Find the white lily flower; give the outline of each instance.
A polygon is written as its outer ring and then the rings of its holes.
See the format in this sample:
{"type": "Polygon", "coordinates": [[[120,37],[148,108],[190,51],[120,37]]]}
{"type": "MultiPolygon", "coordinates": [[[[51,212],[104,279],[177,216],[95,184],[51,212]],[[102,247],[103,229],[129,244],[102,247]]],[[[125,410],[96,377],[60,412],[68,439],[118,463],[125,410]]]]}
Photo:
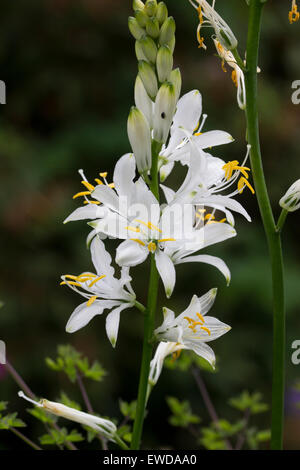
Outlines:
{"type": "Polygon", "coordinates": [[[20,390],[17,395],[38,407],[57,416],[67,419],[91,428],[98,432],[105,437],[111,441],[115,442],[115,437],[117,430],[116,426],[112,421],[93,415],[75,409],[60,403],[49,401],[46,399],[42,399],[38,402],[29,398],[20,390]]]}
{"type": "Polygon", "coordinates": [[[202,98],[199,90],[192,90],[181,97],[178,101],[176,110],[170,132],[170,138],[167,146],[164,146],[160,154],[160,166],[161,164],[160,175],[161,181],[165,180],[173,168],[175,160],[183,164],[189,164],[191,148],[189,144],[191,136],[194,136],[194,141],[197,148],[202,149],[210,148],[221,145],[231,143],[234,139],[229,133],[219,130],[204,132],[202,130],[207,116],[203,115],[202,123],[200,123],[202,112],[202,98]]]}
{"type": "Polygon", "coordinates": [[[106,319],[106,329],[107,335],[113,347],[115,347],[117,339],[120,319],[120,314],[124,309],[132,307],[135,303],[136,296],[131,286],[131,279],[128,268],[124,267],[121,272],[121,278],[117,279],[114,274],[114,269],[111,265],[112,260],[110,255],[105,249],[104,243],[96,236],[91,243],[91,254],[96,273],[84,272],[78,276],[70,275],[63,275],[61,285],[66,285],[74,290],[87,299],[84,303],[80,304],[73,312],[66,326],[66,331],[72,333],[87,325],[94,316],[100,315],[106,310],[111,310],[106,319]]]}
{"type": "Polygon", "coordinates": [[[155,330],[155,336],[160,342],[150,366],[149,383],[152,386],[156,384],[163,368],[164,359],[171,354],[178,356],[181,350],[191,350],[209,362],[214,369],[215,365],[215,355],[213,351],[206,343],[215,340],[229,331],[231,327],[215,318],[206,315],[212,306],[216,297],[217,289],[212,289],[200,298],[194,295],[187,309],[176,317],[172,310],[163,308],[164,320],[161,326],[155,330]]]}
{"type": "Polygon", "coordinates": [[[285,194],[280,200],[279,203],[281,207],[289,212],[293,212],[299,209],[300,207],[300,179],[299,179],[293,183],[285,194]]]}

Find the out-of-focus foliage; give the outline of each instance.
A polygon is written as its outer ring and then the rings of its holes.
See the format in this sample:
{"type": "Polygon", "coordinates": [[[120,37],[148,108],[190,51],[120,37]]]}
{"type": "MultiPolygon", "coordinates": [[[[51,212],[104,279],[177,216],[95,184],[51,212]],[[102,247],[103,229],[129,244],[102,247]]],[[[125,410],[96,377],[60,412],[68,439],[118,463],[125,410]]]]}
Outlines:
{"type": "MultiPolygon", "coordinates": [[[[124,312],[121,319],[120,333],[116,350],[112,349],[105,335],[104,318],[97,317],[87,327],[71,336],[64,331],[66,322],[80,299],[58,285],[62,273],[77,273],[91,268],[90,256],[85,247],[85,238],[89,230],[83,223],[62,224],[63,220],[78,204],[71,198],[81,184],[77,169],[84,168],[88,177],[95,177],[99,171],[108,171],[110,179],[117,159],[129,150],[126,128],[127,115],[133,100],[133,84],[137,72],[133,41],[127,29],[127,18],[131,13],[131,0],[20,0],[1,4],[0,78],[7,84],[7,104],[0,107],[1,211],[1,288],[0,339],[6,342],[8,358],[37,394],[54,399],[64,389],[74,401],[80,401],[79,391],[72,389],[65,374],[55,374],[44,366],[44,358],[54,356],[58,344],[70,343],[86,355],[91,365],[97,359],[109,373],[105,381],[89,381],[89,391],[92,403],[101,415],[115,416],[119,413],[118,398],[131,402],[136,398],[137,380],[141,350],[142,320],[134,310],[124,312]]],[[[233,327],[231,332],[214,345],[218,359],[216,374],[202,372],[220,417],[234,423],[234,409],[226,407],[227,399],[245,389],[260,390],[270,404],[272,329],[270,275],[265,241],[255,198],[245,191],[241,199],[254,220],[250,225],[240,217],[236,218],[237,237],[206,252],[225,258],[232,272],[231,287],[227,288],[220,274],[206,266],[179,267],[176,293],[168,303],[161,291],[161,303],[180,313],[193,293],[202,294],[216,285],[219,289],[218,297],[212,313],[233,327]]],[[[260,127],[265,170],[273,206],[278,208],[278,200],[293,181],[299,177],[299,138],[300,107],[291,103],[292,82],[300,78],[299,43],[299,23],[290,27],[287,16],[289,2],[267,1],[264,17],[260,60],[259,93],[261,121],[260,127]]],[[[206,52],[198,49],[195,34],[198,16],[187,0],[166,0],[167,5],[177,24],[175,64],[181,68],[183,79],[183,93],[197,87],[203,95],[203,110],[208,114],[205,129],[225,129],[237,139],[233,144],[218,148],[214,154],[227,160],[242,159],[246,149],[244,114],[237,108],[235,91],[229,75],[223,72],[212,45],[206,52]]],[[[299,213],[288,217],[283,239],[287,293],[287,358],[286,448],[300,448],[299,435],[300,413],[296,406],[300,393],[291,388],[300,372],[290,361],[290,344],[300,335],[299,260],[299,213]]],[[[165,369],[149,401],[151,420],[147,418],[143,446],[154,449],[157,444],[181,448],[190,447],[189,437],[169,425],[165,397],[176,395],[177,399],[195,404],[205,427],[209,424],[203,403],[191,375],[175,369],[165,369]]],[[[248,6],[239,0],[218,2],[218,7],[238,38],[240,52],[243,56],[248,6]]],[[[17,398],[17,387],[5,369],[0,366],[0,400],[9,400],[12,409],[17,409],[22,420],[25,414],[31,429],[39,426],[38,420],[24,412],[24,403],[17,398]]],[[[146,300],[147,265],[134,269],[135,289],[142,301],[146,300]]],[[[3,433],[0,448],[25,448],[12,433],[3,433]]],[[[268,412],[258,416],[260,430],[269,428],[270,417],[268,412]]],[[[172,177],[175,183],[180,181],[179,170],[172,177]]],[[[95,438],[90,445],[97,448],[99,444],[95,438]]]]}

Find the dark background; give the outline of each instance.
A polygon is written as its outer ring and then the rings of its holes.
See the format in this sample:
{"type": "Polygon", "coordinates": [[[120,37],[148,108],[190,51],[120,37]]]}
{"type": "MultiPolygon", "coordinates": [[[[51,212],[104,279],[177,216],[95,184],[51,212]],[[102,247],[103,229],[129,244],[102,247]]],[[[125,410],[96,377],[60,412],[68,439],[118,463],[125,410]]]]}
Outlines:
{"type": "MultiPolygon", "coordinates": [[[[94,407],[100,414],[119,417],[118,397],[131,401],[136,393],[141,350],[142,320],[134,310],[122,313],[117,349],[112,349],[105,334],[104,318],[97,317],[85,328],[72,336],[64,332],[70,313],[83,300],[58,284],[62,273],[78,273],[91,268],[89,253],[85,248],[85,238],[89,231],[84,223],[62,224],[63,220],[78,204],[71,196],[81,188],[77,169],[84,168],[90,180],[100,171],[109,171],[110,179],[117,159],[129,150],[126,128],[127,115],[133,100],[133,89],[137,68],[134,51],[134,41],[127,30],[127,17],[132,14],[130,0],[21,0],[10,2],[2,0],[0,20],[0,77],[7,85],[7,104],[0,109],[1,205],[1,274],[0,299],[4,304],[0,312],[0,338],[6,342],[8,358],[37,395],[54,400],[64,388],[72,398],[80,400],[78,389],[69,385],[63,375],[58,375],[46,368],[43,358],[55,356],[57,345],[70,342],[92,360],[97,358],[110,373],[104,382],[87,384],[94,407]]],[[[245,389],[262,392],[266,401],[270,403],[271,387],[272,316],[269,266],[266,244],[255,198],[246,190],[240,199],[254,220],[251,224],[236,216],[238,237],[206,251],[224,258],[232,272],[231,286],[227,289],[221,275],[213,268],[203,265],[179,266],[175,293],[168,305],[179,313],[194,293],[201,294],[214,286],[220,287],[213,314],[233,327],[230,333],[213,344],[218,360],[218,373],[204,376],[219,414],[224,418],[235,419],[227,400],[245,389]]],[[[300,107],[291,103],[291,83],[300,78],[299,23],[290,26],[288,22],[289,1],[270,0],[266,7],[263,26],[260,62],[261,70],[259,87],[262,149],[267,182],[275,213],[279,214],[278,200],[290,184],[299,177],[299,125],[300,107]]],[[[196,38],[197,14],[185,0],[168,0],[167,5],[177,24],[177,44],[174,64],[182,69],[183,93],[197,87],[203,95],[204,112],[208,114],[205,130],[224,129],[237,139],[232,145],[217,148],[213,153],[227,160],[242,160],[245,153],[245,117],[237,107],[235,92],[229,74],[224,75],[211,43],[207,53],[197,48],[196,38]]],[[[289,216],[283,237],[285,258],[287,298],[287,371],[286,448],[300,448],[300,413],[293,404],[295,397],[292,388],[300,377],[300,368],[291,363],[291,342],[300,338],[299,259],[299,213],[289,216]]],[[[191,400],[194,412],[200,414],[205,425],[210,421],[191,375],[165,369],[150,401],[150,414],[145,426],[144,447],[172,446],[191,449],[195,444],[184,431],[169,426],[165,395],[191,400]]],[[[246,1],[232,0],[216,4],[239,39],[240,54],[245,50],[247,20],[246,1]]],[[[2,367],[0,387],[0,400],[9,400],[11,410],[18,410],[21,417],[31,425],[26,434],[36,436],[38,423],[26,414],[24,403],[17,398],[17,387],[2,367]]],[[[148,268],[144,265],[133,271],[135,290],[145,302],[148,268]]],[[[1,431],[1,448],[22,449],[23,443],[7,432],[1,431]]],[[[268,412],[259,418],[262,428],[269,428],[270,416],[268,412]]],[[[166,300],[161,292],[161,303],[166,300]]]]}

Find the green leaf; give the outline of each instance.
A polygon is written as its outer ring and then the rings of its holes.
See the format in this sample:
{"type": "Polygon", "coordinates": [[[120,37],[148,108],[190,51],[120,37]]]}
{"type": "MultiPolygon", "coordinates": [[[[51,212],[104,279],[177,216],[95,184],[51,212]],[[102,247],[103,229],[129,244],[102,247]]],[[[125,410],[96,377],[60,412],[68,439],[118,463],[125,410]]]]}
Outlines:
{"type": "Polygon", "coordinates": [[[32,409],[27,409],[27,412],[31,414],[33,416],[40,421],[44,423],[51,424],[56,422],[57,418],[51,414],[46,412],[46,411],[39,407],[36,407],[32,409]]]}
{"type": "Polygon", "coordinates": [[[22,420],[17,418],[17,414],[16,412],[14,413],[8,414],[5,416],[1,416],[0,419],[0,429],[9,429],[12,427],[16,427],[14,428],[21,427],[26,427],[26,425],[22,420]]]}
{"type": "Polygon", "coordinates": [[[136,408],[137,402],[135,401],[133,401],[129,403],[120,399],[119,402],[120,410],[124,417],[129,419],[134,421],[136,413],[136,408]]]}
{"type": "Polygon", "coordinates": [[[79,442],[84,440],[83,436],[76,430],[72,430],[69,434],[66,428],[62,428],[59,430],[55,430],[57,429],[52,430],[47,434],[42,435],[39,439],[40,443],[43,445],[63,445],[67,442],[79,442]]]}
{"type": "Polygon", "coordinates": [[[191,424],[197,424],[202,420],[198,416],[193,414],[191,408],[189,401],[184,401],[180,402],[177,398],[168,396],[166,399],[168,405],[173,415],[169,419],[169,423],[173,426],[186,428],[191,424]]]}
{"type": "Polygon", "coordinates": [[[257,392],[252,394],[247,390],[242,392],[239,396],[232,398],[229,401],[230,406],[234,408],[244,412],[248,410],[251,413],[256,414],[264,412],[268,410],[269,406],[265,403],[262,402],[262,395],[257,392]]]}
{"type": "Polygon", "coordinates": [[[0,401],[0,412],[6,410],[8,402],[4,401],[0,401]]]}

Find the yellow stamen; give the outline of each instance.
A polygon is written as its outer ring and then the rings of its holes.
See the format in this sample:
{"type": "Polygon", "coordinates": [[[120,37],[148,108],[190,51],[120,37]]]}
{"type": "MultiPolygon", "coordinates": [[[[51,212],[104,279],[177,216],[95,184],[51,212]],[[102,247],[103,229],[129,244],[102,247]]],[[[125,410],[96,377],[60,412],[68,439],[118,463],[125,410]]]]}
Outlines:
{"type": "Polygon", "coordinates": [[[196,314],[199,319],[204,323],[205,321],[203,316],[199,313],[196,314]]]}
{"type": "Polygon", "coordinates": [[[227,73],[227,70],[225,66],[225,63],[224,58],[221,63],[221,66],[224,73],[227,73]]]}
{"type": "Polygon", "coordinates": [[[156,244],[154,242],[150,242],[148,245],[148,248],[149,252],[154,253],[156,250],[156,244]]]}
{"type": "Polygon", "coordinates": [[[289,12],[289,16],[288,14],[290,24],[291,24],[298,21],[300,17],[300,13],[299,13],[297,5],[296,0],[293,0],[292,3],[291,9],[289,12]]]}
{"type": "Polygon", "coordinates": [[[183,318],[186,319],[188,322],[189,323],[193,322],[192,321],[192,319],[186,316],[183,318]]]}
{"type": "Polygon", "coordinates": [[[173,353],[172,358],[172,362],[173,362],[178,359],[180,355],[182,350],[180,349],[178,350],[177,351],[173,353]]]}
{"type": "Polygon", "coordinates": [[[106,178],[108,173],[106,172],[101,172],[103,173],[99,173],[100,177],[105,178],[106,178]]]}
{"type": "Polygon", "coordinates": [[[88,287],[90,288],[100,280],[106,277],[105,275],[102,275],[93,280],[89,286],[88,287]]]}
{"type": "Polygon", "coordinates": [[[163,242],[172,241],[176,241],[176,239],[172,238],[167,238],[163,239],[159,239],[158,242],[163,242]]]}
{"type": "Polygon", "coordinates": [[[138,239],[132,239],[130,240],[134,241],[142,246],[145,246],[145,243],[142,241],[138,239]]]}
{"type": "Polygon", "coordinates": [[[248,174],[246,173],[250,171],[250,168],[246,167],[239,166],[239,162],[236,160],[232,161],[230,161],[223,166],[222,169],[225,170],[225,178],[228,180],[232,177],[233,171],[240,171],[243,175],[244,177],[248,179],[248,174]]]}
{"type": "Polygon", "coordinates": [[[81,284],[79,282],[73,281],[63,281],[59,284],[62,285],[72,285],[76,286],[81,287],[81,284]]]}
{"type": "Polygon", "coordinates": [[[73,280],[77,280],[78,278],[78,276],[72,275],[68,275],[68,274],[64,276],[65,278],[73,280]]]}
{"type": "Polygon", "coordinates": [[[202,326],[200,328],[205,331],[210,335],[211,335],[211,334],[210,330],[206,327],[202,326]]]}
{"type": "Polygon", "coordinates": [[[95,177],[95,182],[99,185],[103,185],[103,183],[100,179],[96,178],[95,177]]]}
{"type": "Polygon", "coordinates": [[[86,200],[82,203],[87,204],[93,204],[100,205],[100,202],[98,201],[86,200]]]}
{"type": "Polygon", "coordinates": [[[80,192],[74,195],[73,198],[74,199],[78,198],[78,197],[90,195],[92,193],[89,191],[82,191],[84,192],[80,192]]]}
{"type": "Polygon", "coordinates": [[[115,184],[113,183],[111,183],[107,185],[111,188],[115,188],[115,184]]]}
{"type": "Polygon", "coordinates": [[[209,213],[205,215],[204,220],[215,219],[215,216],[211,213],[209,213]]]}
{"type": "Polygon", "coordinates": [[[87,306],[90,306],[94,303],[98,296],[94,295],[96,296],[92,296],[89,300],[88,299],[87,306]]]}
{"type": "Polygon", "coordinates": [[[147,228],[156,230],[161,233],[163,232],[157,227],[149,221],[150,222],[145,223],[144,221],[137,219],[136,218],[136,222],[137,222],[147,227],[147,228]]]}
{"type": "Polygon", "coordinates": [[[236,87],[238,87],[237,75],[236,70],[233,70],[231,76],[233,82],[236,87]]]}
{"type": "Polygon", "coordinates": [[[125,229],[131,231],[138,233],[142,232],[141,231],[140,228],[137,227],[127,226],[126,225],[125,229]]]}
{"type": "Polygon", "coordinates": [[[203,134],[202,132],[197,132],[193,135],[195,136],[199,136],[203,134]]]}
{"type": "Polygon", "coordinates": [[[239,180],[238,185],[238,189],[240,193],[242,193],[246,185],[249,188],[253,195],[255,192],[253,188],[247,179],[243,177],[242,176],[239,180]]]}
{"type": "Polygon", "coordinates": [[[89,191],[93,191],[95,188],[93,185],[86,181],[81,181],[81,182],[89,191]]]}

